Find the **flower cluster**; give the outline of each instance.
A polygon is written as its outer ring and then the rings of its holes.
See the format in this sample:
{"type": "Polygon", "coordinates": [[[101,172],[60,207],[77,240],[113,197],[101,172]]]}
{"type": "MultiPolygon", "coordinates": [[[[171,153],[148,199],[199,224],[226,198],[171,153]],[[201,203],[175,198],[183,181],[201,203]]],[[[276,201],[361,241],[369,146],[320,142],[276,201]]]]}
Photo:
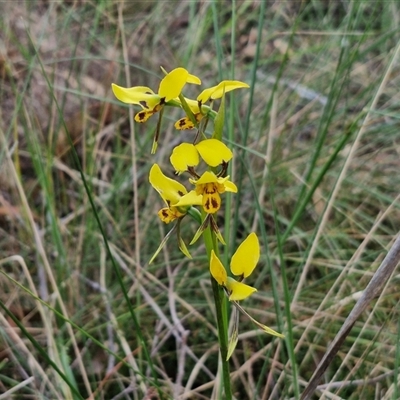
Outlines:
{"type": "Polygon", "coordinates": [[[224,94],[235,89],[249,87],[245,82],[224,80],[214,87],[205,89],[198,95],[196,100],[184,97],[181,92],[187,83],[196,84],[201,84],[201,80],[183,68],[179,67],[168,73],[164,70],[165,77],[161,80],[157,94],[147,86],[139,86],[127,88],[112,84],[113,93],[119,100],[125,103],[138,105],[143,109],[135,115],[135,121],[142,123],[147,121],[153,115],[159,112],[159,119],[153,143],[152,154],[157,150],[162,117],[165,106],[181,107],[187,115],[175,123],[176,129],[197,129],[197,133],[192,143],[182,143],[174,148],[170,160],[177,176],[187,172],[190,176],[188,180],[193,189],[189,191],[179,182],[164,175],[160,167],[155,163],[151,169],[149,177],[150,183],[162,198],[166,206],[157,213],[162,222],[169,223],[176,220],[176,224],[163,241],[153,257],[151,262],[163,247],[173,231],[177,231],[179,248],[189,258],[190,254],[180,235],[180,228],[181,220],[189,213],[196,218],[194,206],[200,206],[206,216],[202,221],[199,228],[193,238],[191,244],[197,240],[209,225],[223,244],[224,240],[213,217],[221,207],[221,194],[228,192],[237,193],[237,187],[226,174],[228,164],[233,156],[232,152],[222,141],[215,138],[223,135],[216,132],[208,139],[204,132],[207,121],[211,118],[215,119],[218,114],[213,110],[211,104],[214,100],[222,98],[224,94]],[[206,170],[199,172],[197,168],[202,160],[206,166],[206,170]]]}
{"type": "MultiPolygon", "coordinates": [[[[177,130],[193,129],[197,130],[191,143],[183,142],[174,148],[169,159],[177,177],[188,175],[186,183],[191,186],[189,190],[183,183],[165,175],[158,164],[152,165],[149,175],[149,182],[162,198],[165,206],[157,212],[161,221],[167,224],[174,222],[174,226],[163,240],[150,261],[151,263],[161,250],[174,231],[177,233],[178,246],[184,255],[191,258],[190,253],[181,236],[181,223],[188,214],[198,222],[199,226],[190,243],[192,245],[208,228],[221,243],[226,244],[218,227],[215,217],[222,205],[222,195],[226,192],[237,193],[238,189],[227,173],[229,163],[233,158],[233,153],[222,140],[223,119],[225,114],[225,94],[233,90],[249,87],[246,83],[232,80],[224,80],[217,85],[203,90],[195,99],[184,97],[182,91],[186,84],[200,85],[202,80],[180,67],[168,73],[163,69],[164,77],[160,82],[157,94],[147,86],[138,86],[127,88],[112,84],[113,94],[122,102],[140,106],[142,110],[135,115],[135,122],[144,123],[157,112],[159,116],[151,152],[155,153],[158,145],[164,110],[168,107],[177,107],[184,111],[185,115],[173,124],[177,130]],[[214,100],[222,99],[218,111],[213,110],[214,100]],[[214,128],[209,134],[207,129],[209,120],[214,121],[214,128]]],[[[256,325],[269,334],[282,337],[279,333],[261,324],[248,315],[238,303],[254,293],[256,289],[243,283],[244,279],[250,276],[258,262],[260,252],[258,239],[255,233],[251,233],[243,242],[232,257],[231,264],[231,274],[229,274],[219,259],[216,241],[210,255],[210,274],[223,290],[237,310],[247,315],[256,325]],[[235,280],[231,275],[237,276],[235,280]]],[[[230,341],[228,356],[232,353],[237,341],[237,322],[230,341]]]]}

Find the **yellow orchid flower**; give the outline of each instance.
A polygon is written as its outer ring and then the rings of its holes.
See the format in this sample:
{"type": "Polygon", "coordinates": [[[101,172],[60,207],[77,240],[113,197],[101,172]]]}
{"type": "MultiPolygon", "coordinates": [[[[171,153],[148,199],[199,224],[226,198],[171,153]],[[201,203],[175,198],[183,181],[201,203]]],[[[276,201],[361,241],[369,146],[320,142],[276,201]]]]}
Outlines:
{"type": "Polygon", "coordinates": [[[219,285],[223,286],[229,295],[229,300],[234,301],[243,300],[258,290],[241,282],[245,278],[251,275],[259,260],[260,254],[260,250],[258,238],[255,233],[251,233],[240,245],[232,257],[230,266],[233,274],[241,279],[238,281],[228,276],[225,268],[217,256],[212,252],[210,264],[210,272],[219,285]]]}
{"type": "MultiPolygon", "coordinates": [[[[245,299],[253,294],[258,289],[240,282],[246,277],[250,276],[259,261],[260,254],[260,250],[258,238],[255,233],[251,233],[240,245],[234,254],[231,260],[230,268],[233,274],[239,277],[237,280],[228,276],[225,268],[212,249],[210,264],[210,273],[219,285],[223,287],[225,292],[236,309],[245,315],[255,324],[266,333],[282,338],[285,336],[262,324],[249,315],[238,303],[238,301],[245,299]]],[[[238,317],[236,317],[234,326],[229,341],[227,359],[229,359],[235,349],[238,339],[238,317]]]]}
{"type": "Polygon", "coordinates": [[[179,67],[168,73],[161,81],[159,86],[158,93],[156,93],[150,88],[143,86],[139,86],[128,88],[121,87],[113,83],[112,88],[113,92],[117,99],[125,103],[140,105],[143,110],[135,115],[135,121],[140,122],[146,122],[150,116],[161,110],[164,104],[178,97],[186,83],[200,84],[201,82],[199,78],[190,74],[186,69],[179,67]]]}
{"type": "Polygon", "coordinates": [[[230,192],[237,193],[237,188],[235,184],[229,180],[229,176],[225,177],[219,177],[210,171],[205,171],[200,178],[196,179],[189,179],[190,182],[196,186],[195,191],[197,195],[202,195],[202,205],[205,212],[209,214],[213,214],[217,212],[221,205],[221,201],[220,194],[221,194],[227,191],[230,192]]]}
{"type": "Polygon", "coordinates": [[[185,187],[180,183],[165,176],[158,165],[154,164],[150,170],[149,177],[149,182],[160,195],[166,204],[168,206],[161,209],[158,213],[159,218],[165,223],[168,224],[176,219],[178,221],[173,228],[167,234],[150,260],[149,264],[153,261],[162,249],[174,231],[176,230],[177,234],[179,248],[186,257],[191,258],[191,256],[180,234],[180,224],[183,218],[187,213],[192,205],[202,205],[202,196],[197,195],[194,190],[193,190],[188,193],[185,187]]]}
{"type": "Polygon", "coordinates": [[[179,182],[165,176],[158,165],[159,164],[155,164],[150,168],[149,178],[149,182],[160,195],[168,207],[166,207],[161,209],[158,213],[159,218],[164,222],[168,224],[174,220],[182,217],[186,214],[189,207],[193,205],[202,205],[202,196],[195,193],[195,191],[187,192],[186,188],[179,182]]]}
{"type": "Polygon", "coordinates": [[[190,143],[183,143],[175,147],[170,158],[170,161],[178,174],[188,170],[189,167],[194,167],[198,165],[200,161],[200,156],[210,167],[216,167],[224,162],[226,163],[232,159],[233,155],[230,149],[222,142],[216,139],[206,139],[195,145],[190,143]]]}
{"type": "MultiPolygon", "coordinates": [[[[224,94],[233,90],[241,88],[249,88],[249,85],[243,82],[239,81],[227,80],[223,80],[217,85],[206,89],[201,92],[196,101],[191,99],[185,99],[187,103],[194,115],[197,122],[200,122],[203,117],[202,107],[200,107],[210,99],[213,100],[221,98],[224,94]]],[[[178,120],[174,125],[176,129],[181,130],[194,129],[195,127],[192,121],[187,116],[178,120]]]]}

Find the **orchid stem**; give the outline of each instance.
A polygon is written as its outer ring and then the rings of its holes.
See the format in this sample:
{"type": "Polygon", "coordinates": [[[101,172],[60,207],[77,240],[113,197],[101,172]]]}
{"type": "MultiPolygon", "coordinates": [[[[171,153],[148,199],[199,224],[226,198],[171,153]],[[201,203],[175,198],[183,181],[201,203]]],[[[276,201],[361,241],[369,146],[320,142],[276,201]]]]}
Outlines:
{"type": "MultiPolygon", "coordinates": [[[[222,377],[226,400],[232,400],[232,391],[230,377],[230,372],[229,363],[227,359],[228,349],[228,315],[227,301],[223,289],[211,275],[211,282],[213,291],[216,313],[218,336],[222,366],[222,377]]],[[[214,250],[215,254],[219,256],[217,241],[215,234],[211,229],[209,225],[205,230],[203,234],[209,263],[211,259],[211,251],[214,250]]],[[[204,214],[202,218],[206,218],[204,214]]]]}

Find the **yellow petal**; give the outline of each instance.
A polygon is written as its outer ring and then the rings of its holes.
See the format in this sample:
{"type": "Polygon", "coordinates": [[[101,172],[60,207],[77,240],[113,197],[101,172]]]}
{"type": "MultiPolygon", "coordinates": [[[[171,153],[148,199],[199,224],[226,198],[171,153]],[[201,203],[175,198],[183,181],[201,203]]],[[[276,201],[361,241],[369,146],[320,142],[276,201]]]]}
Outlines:
{"type": "Polygon", "coordinates": [[[218,192],[222,193],[226,191],[237,193],[237,189],[236,185],[232,182],[228,180],[229,176],[223,178],[221,177],[217,177],[213,172],[209,171],[205,171],[198,180],[190,178],[189,181],[193,184],[197,186],[204,184],[212,183],[216,183],[217,184],[218,192]]]}
{"type": "Polygon", "coordinates": [[[142,110],[136,114],[134,118],[136,122],[143,123],[147,121],[154,113],[153,111],[148,111],[142,110]]]}
{"type": "Polygon", "coordinates": [[[201,157],[209,166],[214,167],[221,165],[223,161],[228,162],[233,156],[231,150],[222,142],[216,139],[208,139],[200,142],[195,146],[199,153],[201,157]]]}
{"type": "MultiPolygon", "coordinates": [[[[195,127],[194,123],[188,118],[190,117],[184,117],[180,119],[174,124],[174,125],[176,129],[181,130],[194,129],[195,127]]],[[[199,122],[202,120],[203,116],[202,114],[198,113],[196,114],[195,112],[194,117],[195,117],[197,122],[199,122]]]]}
{"type": "Polygon", "coordinates": [[[205,171],[201,176],[200,178],[196,180],[192,179],[189,179],[190,182],[196,185],[198,185],[210,183],[218,183],[218,178],[213,172],[209,171],[205,171]]]}
{"type": "Polygon", "coordinates": [[[184,118],[179,119],[174,125],[175,128],[179,130],[185,130],[194,129],[195,127],[195,126],[191,120],[187,117],[182,117],[184,118]]]}
{"type": "Polygon", "coordinates": [[[216,188],[216,184],[211,183],[203,185],[205,186],[203,192],[203,205],[204,211],[208,213],[209,214],[213,214],[215,213],[220,209],[221,205],[221,199],[219,194],[216,188]]]}
{"type": "Polygon", "coordinates": [[[160,103],[160,97],[153,92],[150,88],[142,86],[133,87],[129,88],[124,88],[119,86],[115,84],[112,84],[112,90],[116,98],[121,101],[128,104],[135,104],[139,105],[144,109],[153,110],[156,105],[160,103]]]}
{"type": "Polygon", "coordinates": [[[197,76],[190,74],[189,73],[186,81],[188,83],[200,85],[201,84],[201,80],[197,76]]]}
{"type": "Polygon", "coordinates": [[[211,95],[211,99],[217,99],[222,97],[224,93],[226,93],[236,89],[243,88],[249,88],[249,85],[243,82],[239,81],[232,81],[226,80],[219,83],[214,91],[211,95]]]}
{"type": "Polygon", "coordinates": [[[187,81],[188,76],[189,74],[187,70],[183,68],[176,68],[169,73],[161,80],[159,88],[158,94],[161,98],[165,98],[166,103],[176,97],[178,97],[187,81]]]}
{"type": "Polygon", "coordinates": [[[170,161],[173,166],[178,173],[182,173],[188,169],[188,167],[193,167],[198,165],[199,161],[199,155],[194,145],[189,143],[183,143],[178,146],[174,148],[171,156],[170,157],[170,161]]]}
{"type": "Polygon", "coordinates": [[[238,192],[236,185],[232,182],[228,180],[227,179],[224,183],[225,192],[226,191],[236,193],[238,192]]]}
{"type": "Polygon", "coordinates": [[[192,190],[180,198],[178,202],[175,205],[175,207],[182,207],[196,205],[202,205],[202,195],[198,195],[195,190],[192,190]]]}
{"type": "Polygon", "coordinates": [[[219,259],[214,252],[214,250],[213,249],[211,253],[210,268],[210,272],[213,277],[218,283],[219,285],[224,286],[226,285],[228,277],[227,278],[227,273],[224,267],[219,259]]]}
{"type": "MultiPolygon", "coordinates": [[[[201,84],[201,80],[197,76],[190,74],[188,74],[186,82],[188,83],[200,85],[201,84]]],[[[168,75],[168,73],[161,65],[160,67],[161,69],[165,75],[168,75]]]]}
{"type": "Polygon", "coordinates": [[[185,100],[188,105],[192,111],[195,115],[200,113],[199,105],[197,100],[190,99],[185,97],[185,100]]]}
{"type": "Polygon", "coordinates": [[[231,301],[239,301],[244,299],[248,297],[252,294],[257,291],[257,289],[248,285],[245,284],[237,281],[232,278],[228,277],[227,283],[227,287],[228,289],[231,293],[229,297],[230,302],[231,301]]]}
{"type": "Polygon", "coordinates": [[[213,92],[216,90],[217,86],[213,86],[213,87],[203,90],[197,98],[197,101],[202,103],[203,104],[208,101],[208,100],[213,92]]]}
{"type": "Polygon", "coordinates": [[[257,264],[259,260],[260,254],[260,250],[259,241],[257,235],[253,232],[243,241],[236,251],[231,260],[231,265],[230,265],[232,273],[237,276],[242,276],[245,278],[249,276],[253,271],[257,264]]]}
{"type": "Polygon", "coordinates": [[[206,89],[202,92],[200,94],[197,98],[197,100],[204,104],[209,98],[213,99],[217,99],[222,97],[224,93],[226,93],[235,89],[242,88],[249,88],[249,85],[243,82],[239,81],[234,81],[224,80],[216,86],[206,89]]]}
{"type": "Polygon", "coordinates": [[[167,224],[185,215],[184,213],[180,213],[175,207],[169,208],[168,207],[161,209],[158,213],[158,215],[161,221],[167,224]]]}
{"type": "Polygon", "coordinates": [[[174,180],[169,178],[163,174],[160,168],[157,164],[154,164],[151,169],[149,175],[149,179],[150,183],[153,187],[161,196],[167,204],[168,206],[172,206],[176,204],[187,192],[186,188],[180,183],[174,180]]]}

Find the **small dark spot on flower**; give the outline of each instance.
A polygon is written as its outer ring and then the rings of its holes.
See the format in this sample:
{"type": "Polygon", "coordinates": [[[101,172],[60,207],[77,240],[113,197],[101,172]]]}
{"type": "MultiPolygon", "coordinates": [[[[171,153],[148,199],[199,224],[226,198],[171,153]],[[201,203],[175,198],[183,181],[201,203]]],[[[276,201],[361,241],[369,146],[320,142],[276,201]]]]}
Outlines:
{"type": "Polygon", "coordinates": [[[168,211],[164,209],[163,211],[162,209],[162,214],[164,218],[168,218],[169,216],[168,211]]]}
{"type": "Polygon", "coordinates": [[[178,193],[180,196],[184,196],[184,193],[183,192],[178,190],[178,193]]]}
{"type": "Polygon", "coordinates": [[[139,112],[137,115],[137,116],[139,120],[139,122],[143,121],[144,120],[146,116],[146,112],[142,111],[143,112],[139,112]]]}
{"type": "Polygon", "coordinates": [[[218,209],[219,208],[219,204],[216,198],[212,197],[211,199],[212,205],[214,209],[218,209]]]}
{"type": "Polygon", "coordinates": [[[214,185],[207,185],[204,191],[205,191],[206,194],[215,194],[217,190],[216,186],[214,185]]]}
{"type": "Polygon", "coordinates": [[[160,99],[160,101],[159,105],[161,105],[161,106],[165,104],[165,97],[164,97],[160,99]]]}
{"type": "Polygon", "coordinates": [[[149,109],[149,106],[148,106],[146,101],[139,101],[139,104],[144,108],[149,109]]]}

